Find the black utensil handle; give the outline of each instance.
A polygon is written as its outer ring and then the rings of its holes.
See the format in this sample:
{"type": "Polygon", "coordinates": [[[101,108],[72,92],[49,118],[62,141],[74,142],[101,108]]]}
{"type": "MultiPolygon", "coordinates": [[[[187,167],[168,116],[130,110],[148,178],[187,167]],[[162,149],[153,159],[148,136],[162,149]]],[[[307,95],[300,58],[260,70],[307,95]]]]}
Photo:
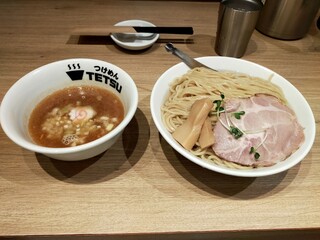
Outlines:
{"type": "Polygon", "coordinates": [[[135,32],[148,32],[153,33],[174,34],[187,34],[192,35],[193,33],[193,28],[191,27],[145,27],[136,26],[132,27],[137,31],[135,32]]]}

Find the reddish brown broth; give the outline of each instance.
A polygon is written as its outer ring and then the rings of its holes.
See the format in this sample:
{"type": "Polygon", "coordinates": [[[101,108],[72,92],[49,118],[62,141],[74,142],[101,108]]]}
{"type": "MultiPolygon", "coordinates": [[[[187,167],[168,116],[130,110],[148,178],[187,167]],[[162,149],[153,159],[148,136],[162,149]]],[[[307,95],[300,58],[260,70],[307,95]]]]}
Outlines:
{"type": "Polygon", "coordinates": [[[89,86],[78,86],[76,87],[71,87],[59,90],[48,96],[39,103],[34,109],[30,116],[28,125],[29,133],[36,144],[48,147],[67,147],[79,145],[96,140],[114,129],[124,118],[124,108],[120,98],[110,91],[102,88],[89,86]],[[75,109],[85,109],[87,115],[92,117],[84,120],[72,119],[71,112],[75,109]]]}

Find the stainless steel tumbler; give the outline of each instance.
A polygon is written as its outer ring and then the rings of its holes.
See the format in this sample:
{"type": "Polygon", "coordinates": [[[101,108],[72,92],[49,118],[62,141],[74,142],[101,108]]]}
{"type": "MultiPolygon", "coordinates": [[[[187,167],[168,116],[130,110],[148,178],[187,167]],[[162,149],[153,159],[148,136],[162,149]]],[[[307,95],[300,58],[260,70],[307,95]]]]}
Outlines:
{"type": "Polygon", "coordinates": [[[317,13],[320,6],[320,0],[266,0],[264,7],[260,14],[256,28],[261,32],[269,36],[281,39],[288,40],[293,40],[298,39],[304,37],[307,33],[310,27],[312,22],[315,18],[317,13]]]}
{"type": "Polygon", "coordinates": [[[218,17],[218,23],[217,34],[215,44],[215,49],[216,53],[223,56],[238,57],[242,57],[245,53],[248,44],[252,34],[254,30],[261,10],[263,6],[262,2],[259,0],[222,0],[220,3],[218,17]]]}

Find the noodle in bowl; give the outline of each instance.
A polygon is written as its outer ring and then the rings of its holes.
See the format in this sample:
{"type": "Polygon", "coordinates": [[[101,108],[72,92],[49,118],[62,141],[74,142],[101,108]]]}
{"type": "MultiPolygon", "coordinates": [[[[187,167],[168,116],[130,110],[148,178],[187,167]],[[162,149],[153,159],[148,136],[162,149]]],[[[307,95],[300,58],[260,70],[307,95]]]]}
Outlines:
{"type": "MultiPolygon", "coordinates": [[[[201,166],[208,169],[225,174],[244,177],[253,177],[264,176],[278,173],[286,170],[292,167],[301,161],[307,154],[311,148],[315,137],[315,128],[314,117],[310,107],[305,99],[299,91],[283,77],[272,71],[266,68],[254,63],[240,59],[225,57],[203,57],[198,59],[198,61],[221,72],[233,72],[239,79],[240,85],[234,86],[233,74],[230,74],[231,78],[222,84],[217,81],[218,89],[238,88],[239,90],[235,95],[244,97],[256,93],[261,93],[272,94],[284,102],[295,112],[298,121],[304,129],[305,140],[297,150],[283,161],[269,167],[260,167],[258,168],[246,167],[214,157],[203,157],[205,154],[201,152],[189,151],[182,147],[172,136],[172,132],[176,126],[180,124],[181,119],[171,119],[170,116],[165,116],[166,112],[170,112],[164,104],[167,103],[170,89],[175,81],[179,79],[181,85],[194,83],[188,83],[188,80],[181,78],[185,73],[192,74],[194,70],[190,70],[185,64],[181,63],[172,67],[162,74],[156,83],[152,91],[150,105],[151,103],[151,111],[153,119],[157,128],[163,137],[175,150],[188,159],[201,166]],[[247,85],[248,80],[244,74],[248,75],[252,78],[250,81],[255,81],[255,77],[263,79],[261,87],[258,80],[248,90],[241,87],[247,85]],[[272,82],[274,86],[262,92],[260,89],[269,88],[264,86],[264,80],[272,82]]],[[[195,99],[181,99],[185,102],[191,101],[189,103],[182,103],[190,106],[195,99]]],[[[214,92],[209,86],[213,83],[202,83],[208,87],[208,92],[214,92]]],[[[215,96],[210,96],[210,99],[216,99],[219,93],[217,91],[215,96]]],[[[197,89],[199,95],[208,94],[200,91],[197,89]]],[[[179,114],[183,116],[185,114],[182,110],[179,114]]],[[[210,74],[210,70],[205,72],[210,74]]],[[[197,77],[197,73],[195,73],[195,78],[197,77]]],[[[203,76],[202,72],[199,77],[203,76]]],[[[214,82],[214,76],[212,78],[214,82]]],[[[177,96],[171,96],[177,98],[177,96]]]]}

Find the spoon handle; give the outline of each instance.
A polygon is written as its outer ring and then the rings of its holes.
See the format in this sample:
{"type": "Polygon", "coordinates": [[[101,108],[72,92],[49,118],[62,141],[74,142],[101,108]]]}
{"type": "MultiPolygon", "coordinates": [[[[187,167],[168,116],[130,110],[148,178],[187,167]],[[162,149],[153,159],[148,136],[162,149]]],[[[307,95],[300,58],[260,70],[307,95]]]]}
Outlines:
{"type": "Polygon", "coordinates": [[[197,61],[186,54],[180,50],[175,47],[174,47],[172,43],[167,43],[165,46],[166,50],[181,59],[186,65],[192,69],[198,67],[203,67],[208,68],[212,70],[217,71],[217,70],[211,68],[197,61]]]}

